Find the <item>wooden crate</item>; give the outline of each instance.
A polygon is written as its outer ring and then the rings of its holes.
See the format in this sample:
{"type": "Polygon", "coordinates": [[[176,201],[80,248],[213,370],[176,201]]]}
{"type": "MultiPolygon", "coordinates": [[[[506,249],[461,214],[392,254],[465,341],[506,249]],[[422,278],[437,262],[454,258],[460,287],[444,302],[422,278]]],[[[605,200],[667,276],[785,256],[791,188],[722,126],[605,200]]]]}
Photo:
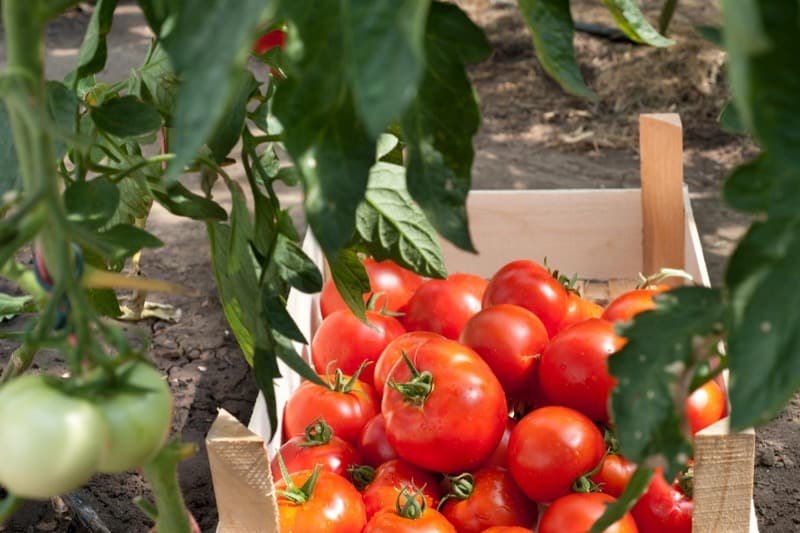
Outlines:
{"type": "MultiPolygon", "coordinates": [[[[521,258],[541,259],[546,255],[549,263],[563,272],[578,272],[590,296],[602,301],[631,288],[640,272],[653,272],[662,267],[683,268],[704,284],[710,283],[687,191],[683,185],[681,125],[677,115],[643,115],[640,119],[641,175],[642,189],[612,190],[472,191],[467,202],[473,236],[479,255],[468,254],[444,243],[445,260],[450,272],[465,271],[489,277],[504,263],[521,258]]],[[[263,444],[270,431],[263,398],[259,395],[248,429],[223,411],[209,432],[207,444],[220,519],[220,533],[276,532],[276,510],[267,458],[276,451],[277,443],[263,444]]],[[[729,435],[727,418],[699,433],[695,438],[694,533],[758,533],[752,503],[755,439],[752,431],[729,435]]],[[[290,311],[309,340],[321,321],[318,295],[311,296],[293,292],[289,299],[290,311]]],[[[283,378],[275,385],[279,411],[301,379],[282,364],[283,378]]],[[[303,248],[320,265],[324,264],[322,253],[310,235],[303,248]]],[[[298,351],[310,362],[308,347],[297,344],[298,351]]]]}

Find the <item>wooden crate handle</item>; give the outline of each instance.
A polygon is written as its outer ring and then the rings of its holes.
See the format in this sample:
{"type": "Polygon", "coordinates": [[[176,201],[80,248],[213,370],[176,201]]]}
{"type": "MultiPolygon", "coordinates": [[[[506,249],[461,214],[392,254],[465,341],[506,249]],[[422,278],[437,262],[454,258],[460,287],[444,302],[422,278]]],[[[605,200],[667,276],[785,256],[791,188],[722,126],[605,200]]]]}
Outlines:
{"type": "Polygon", "coordinates": [[[685,269],[685,224],[683,186],[683,162],[682,129],[680,118],[677,114],[644,114],[639,116],[643,236],[643,262],[644,274],[649,275],[663,268],[685,269]]]}

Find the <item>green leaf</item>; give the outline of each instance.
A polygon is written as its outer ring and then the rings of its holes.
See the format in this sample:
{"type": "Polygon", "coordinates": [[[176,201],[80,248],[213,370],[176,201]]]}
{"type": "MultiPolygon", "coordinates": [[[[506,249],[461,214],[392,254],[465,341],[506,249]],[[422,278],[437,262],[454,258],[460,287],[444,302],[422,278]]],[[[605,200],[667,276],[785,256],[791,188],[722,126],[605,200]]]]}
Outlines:
{"type": "Polygon", "coordinates": [[[273,294],[269,291],[262,291],[262,300],[265,319],[271,329],[278,332],[288,338],[304,344],[308,344],[307,340],[287,310],[285,300],[277,295],[273,294]]]}
{"type": "Polygon", "coordinates": [[[133,71],[128,81],[128,88],[129,94],[136,96],[145,102],[153,106],[164,118],[166,127],[173,127],[173,113],[175,105],[175,101],[180,84],[172,68],[167,55],[162,46],[154,44],[143,66],[133,71]]]}
{"type": "Polygon", "coordinates": [[[426,34],[427,68],[416,100],[411,104],[402,118],[401,124],[408,151],[407,188],[433,225],[444,237],[463,249],[475,252],[469,232],[465,204],[471,181],[471,169],[474,156],[472,140],[480,124],[479,109],[475,93],[466,72],[464,61],[475,61],[484,58],[491,50],[481,30],[456,6],[434,2],[431,7],[426,34]]]}
{"type": "Polygon", "coordinates": [[[791,219],[775,219],[754,223],[732,256],[726,277],[732,293],[733,323],[728,339],[730,376],[729,393],[731,404],[731,429],[738,430],[765,423],[777,415],[800,385],[800,315],[794,312],[800,302],[800,220],[796,217],[791,219]]]}
{"type": "Polygon", "coordinates": [[[270,440],[272,439],[278,426],[278,415],[277,411],[274,380],[281,377],[274,352],[257,346],[253,353],[251,364],[256,382],[265,399],[266,407],[271,430],[270,440]]]}
{"type": "Polygon", "coordinates": [[[227,103],[235,92],[236,73],[248,57],[243,53],[251,44],[260,20],[260,16],[266,7],[263,0],[240,0],[233,2],[226,0],[183,0],[174,22],[174,27],[162,40],[177,75],[182,81],[178,94],[174,117],[174,132],[171,148],[177,156],[167,165],[167,182],[174,182],[208,139],[223,115],[227,103]]]}
{"type": "Polygon", "coordinates": [[[114,318],[120,317],[122,313],[116,294],[113,289],[88,289],[86,293],[88,301],[97,312],[103,316],[114,318]]]}
{"type": "Polygon", "coordinates": [[[22,186],[10,122],[9,115],[4,102],[0,99],[0,196],[9,191],[16,191],[20,190],[22,186]]]}
{"type": "Polygon", "coordinates": [[[694,366],[703,356],[711,357],[701,349],[714,346],[722,332],[723,309],[720,291],[704,287],[685,287],[674,289],[655,298],[657,309],[636,315],[631,324],[621,330],[621,334],[628,339],[628,343],[608,360],[610,372],[619,382],[612,392],[612,418],[616,425],[622,455],[638,464],[644,464],[647,459],[658,459],[664,466],[665,478],[672,479],[691,456],[691,444],[687,437],[688,428],[682,432],[680,428],[681,414],[689,393],[687,376],[692,376],[694,366]]]}
{"type": "Polygon", "coordinates": [[[370,292],[370,283],[367,273],[356,252],[348,248],[340,250],[334,257],[327,256],[331,276],[337,289],[343,300],[353,312],[357,316],[366,323],[366,312],[363,294],[370,292]]]}
{"type": "Polygon", "coordinates": [[[179,4],[174,0],[138,0],[138,4],[146,18],[148,24],[156,36],[161,36],[161,29],[167,18],[175,13],[179,4]]]}
{"type": "Polygon", "coordinates": [[[699,36],[713,44],[720,49],[724,48],[724,40],[722,28],[720,26],[702,25],[697,25],[693,28],[699,36]]]}
{"type": "Polygon", "coordinates": [[[378,138],[376,146],[376,160],[380,160],[394,151],[400,144],[398,137],[389,133],[382,133],[378,138]]]}
{"type": "Polygon", "coordinates": [[[48,81],[46,85],[46,93],[48,114],[53,121],[55,128],[55,144],[54,148],[57,161],[64,156],[67,150],[67,144],[64,138],[76,134],[75,119],[79,104],[79,101],[74,92],[62,83],[54,81],[48,81]]]}
{"type": "Polygon", "coordinates": [[[68,81],[81,78],[102,71],[105,66],[107,58],[107,47],[106,38],[111,29],[114,12],[119,0],[97,0],[82,43],[79,50],[77,63],[75,71],[68,76],[68,81]]]}
{"type": "Polygon", "coordinates": [[[443,255],[435,230],[407,191],[405,181],[405,169],[401,166],[385,163],[378,163],[372,169],[365,199],[357,212],[356,230],[358,234],[367,246],[368,252],[377,260],[389,259],[424,276],[443,278],[447,276],[443,255]]]}
{"type": "Polygon", "coordinates": [[[726,103],[721,112],[718,119],[721,129],[729,133],[738,134],[742,134],[746,133],[744,125],[733,101],[731,100],[726,103]]]}
{"type": "Polygon", "coordinates": [[[135,226],[127,224],[118,224],[99,234],[106,243],[113,246],[117,251],[110,259],[118,259],[131,256],[135,253],[144,248],[157,248],[163,246],[163,242],[148,232],[135,226]]]}
{"type": "Polygon", "coordinates": [[[95,229],[101,227],[107,223],[115,213],[118,207],[120,199],[120,194],[117,186],[103,178],[96,178],[90,181],[77,181],[69,185],[64,192],[64,200],[69,219],[90,229],[95,229]]]}
{"type": "Polygon", "coordinates": [[[277,356],[293,370],[303,378],[319,385],[327,385],[320,377],[298,354],[289,338],[272,329],[271,333],[276,344],[275,348],[277,356]]]}
{"type": "Polygon", "coordinates": [[[648,23],[635,0],[602,0],[607,7],[618,26],[631,40],[657,47],[666,47],[674,44],[674,41],[663,36],[654,28],[648,23]]]}
{"type": "Polygon", "coordinates": [[[139,136],[151,133],[161,127],[162,123],[161,115],[151,106],[131,95],[108,100],[99,106],[90,108],[90,116],[98,128],[112,135],[123,138],[139,136]]]}
{"type": "Polygon", "coordinates": [[[241,136],[245,121],[247,106],[250,96],[259,85],[253,76],[249,71],[243,69],[236,72],[234,84],[230,99],[225,108],[220,121],[215,126],[207,143],[216,162],[222,163],[236,144],[241,136]]]}
{"type": "Polygon", "coordinates": [[[117,183],[117,188],[119,192],[119,203],[116,211],[109,221],[109,224],[123,223],[128,224],[134,223],[136,219],[146,218],[150,211],[153,201],[153,195],[148,185],[145,177],[139,171],[124,178],[117,183]]]}
{"type": "Polygon", "coordinates": [[[652,469],[642,467],[638,467],[632,475],[627,484],[622,494],[613,502],[608,504],[605,512],[594,524],[588,533],[602,533],[612,526],[615,522],[623,518],[624,515],[631,510],[641,496],[646,492],[654,473],[652,469]]]}
{"type": "Polygon", "coordinates": [[[276,265],[279,276],[293,287],[308,294],[319,292],[322,288],[322,276],[314,262],[304,253],[300,246],[281,233],[278,233],[273,252],[273,260],[276,265]]]}
{"type": "Polygon", "coordinates": [[[173,214],[198,220],[226,220],[227,214],[223,208],[213,201],[192,192],[180,183],[175,183],[165,190],[151,189],[156,201],[173,214]]]}
{"type": "Polygon", "coordinates": [[[36,305],[32,296],[27,295],[19,296],[12,296],[4,293],[0,293],[0,322],[11,319],[20,314],[32,312],[36,310],[36,305]]]}
{"type": "Polygon", "coordinates": [[[564,90],[574,95],[586,98],[596,98],[596,94],[587,87],[576,58],[573,42],[574,25],[570,10],[569,0],[519,0],[519,9],[533,36],[535,50],[538,60],[546,72],[561,85],[564,90]]]}
{"type": "Polygon", "coordinates": [[[745,212],[758,213],[767,211],[774,194],[777,169],[767,153],[762,153],[757,158],[734,169],[724,182],[723,195],[725,200],[731,207],[745,212]]]}

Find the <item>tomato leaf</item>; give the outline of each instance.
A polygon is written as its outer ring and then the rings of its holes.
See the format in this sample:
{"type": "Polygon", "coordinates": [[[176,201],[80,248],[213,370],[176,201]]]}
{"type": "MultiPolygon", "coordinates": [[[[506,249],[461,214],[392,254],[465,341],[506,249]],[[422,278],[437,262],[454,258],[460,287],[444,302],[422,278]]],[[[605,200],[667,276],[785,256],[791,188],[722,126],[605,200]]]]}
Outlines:
{"type": "Polygon", "coordinates": [[[68,83],[76,78],[80,79],[86,76],[100,72],[105,66],[107,58],[107,48],[106,37],[111,29],[114,11],[117,5],[118,0],[98,0],[93,11],[82,43],[79,50],[76,68],[67,78],[68,83]]]}
{"type": "Polygon", "coordinates": [[[137,252],[143,248],[157,248],[163,246],[163,242],[151,234],[144,230],[135,226],[127,224],[118,224],[99,234],[102,239],[106,242],[108,246],[113,246],[116,251],[113,255],[107,257],[111,259],[119,259],[130,256],[137,252]]]}
{"type": "Polygon", "coordinates": [[[271,329],[281,334],[287,338],[305,344],[309,344],[304,335],[288,312],[286,306],[286,301],[279,296],[268,291],[262,291],[262,299],[264,314],[267,321],[271,329]]]}
{"type": "Polygon", "coordinates": [[[746,133],[742,120],[736,107],[732,100],[727,102],[721,111],[718,119],[721,129],[729,133],[738,134],[742,134],[746,133]]]}
{"type": "Polygon", "coordinates": [[[3,101],[0,99],[0,166],[3,170],[0,174],[0,196],[9,191],[15,191],[20,190],[22,185],[13,138],[8,111],[3,101]]]}
{"type": "Polygon", "coordinates": [[[131,95],[121,97],[108,100],[99,106],[90,108],[90,116],[98,128],[112,135],[123,138],[144,135],[153,132],[162,126],[162,116],[151,106],[131,95]]]}
{"type": "Polygon", "coordinates": [[[20,314],[35,311],[37,306],[31,295],[15,296],[9,295],[4,293],[0,293],[0,322],[11,319],[20,314]]]}
{"type": "Polygon", "coordinates": [[[122,315],[119,302],[114,289],[90,289],[86,291],[87,299],[94,309],[101,315],[109,317],[116,318],[122,315]]]}
{"type": "Polygon", "coordinates": [[[331,275],[337,289],[343,300],[359,319],[366,322],[366,311],[363,294],[369,292],[370,284],[368,275],[356,252],[350,248],[346,248],[339,251],[336,255],[327,257],[331,275]]]}
{"type": "Polygon", "coordinates": [[[254,377],[259,388],[264,396],[267,409],[267,413],[271,430],[270,441],[273,436],[278,426],[278,419],[274,380],[281,377],[276,358],[273,351],[257,348],[254,353],[252,364],[254,377]]]}
{"type": "Polygon", "coordinates": [[[431,6],[425,37],[427,66],[416,99],[409,106],[401,120],[404,139],[408,147],[408,164],[407,183],[408,191],[443,237],[465,250],[475,251],[469,231],[465,203],[471,182],[471,169],[474,156],[472,140],[480,124],[479,109],[475,93],[465,69],[465,62],[481,61],[492,51],[482,31],[455,5],[434,2],[431,6]]]}
{"type": "Polygon", "coordinates": [[[734,169],[727,178],[723,187],[723,195],[727,203],[731,206],[742,211],[754,213],[764,213],[768,210],[774,190],[776,174],[778,170],[766,153],[762,153],[757,158],[734,169]]]}
{"type": "Polygon", "coordinates": [[[119,194],[119,202],[115,213],[108,222],[109,224],[122,223],[132,224],[138,218],[145,218],[149,213],[152,206],[153,199],[153,195],[147,183],[146,179],[141,173],[137,172],[124,178],[117,183],[117,187],[119,194]]]}
{"type": "Polygon", "coordinates": [[[227,214],[223,208],[213,201],[192,192],[180,183],[175,183],[165,190],[160,190],[152,188],[153,195],[158,202],[160,204],[173,214],[199,220],[226,220],[227,214]]]}
{"type": "Polygon", "coordinates": [[[63,158],[67,150],[67,144],[64,138],[75,134],[75,116],[79,105],[79,101],[75,93],[62,83],[54,81],[48,81],[46,86],[47,90],[46,94],[48,114],[53,121],[54,129],[54,149],[57,161],[63,158]]]}
{"type": "Polygon", "coordinates": [[[573,43],[574,25],[570,10],[569,0],[519,0],[519,9],[533,36],[535,50],[538,60],[547,73],[562,86],[564,90],[574,95],[586,98],[596,98],[596,94],[587,87],[577,61],[573,43]]]}
{"type": "Polygon", "coordinates": [[[720,26],[704,25],[696,25],[694,28],[695,32],[701,37],[719,48],[724,48],[724,41],[722,28],[720,26]]]}
{"type": "Polygon", "coordinates": [[[378,163],[372,169],[365,199],[356,214],[356,231],[366,246],[369,253],[377,260],[389,259],[424,276],[443,278],[447,276],[442,251],[434,229],[421,210],[414,202],[406,188],[404,167],[386,163],[378,163]]]}
{"type": "Polygon", "coordinates": [[[699,357],[711,355],[699,351],[705,338],[713,345],[713,339],[721,335],[724,310],[719,290],[703,287],[685,287],[674,289],[655,298],[657,309],[639,314],[619,332],[628,339],[627,344],[608,360],[610,372],[619,382],[612,392],[612,418],[616,425],[622,455],[639,465],[650,459],[664,466],[666,479],[672,479],[691,456],[691,444],[680,425],[693,369],[699,357]]]}
{"type": "Polygon", "coordinates": [[[143,66],[133,70],[128,80],[128,92],[154,107],[164,117],[165,127],[173,127],[173,113],[175,105],[175,100],[180,84],[170,64],[169,59],[163,47],[154,42],[143,66]]]}
{"type": "Polygon", "coordinates": [[[120,200],[120,192],[114,184],[103,178],[96,178],[89,181],[77,181],[69,185],[64,192],[64,201],[68,214],[69,219],[90,229],[96,229],[106,224],[117,211],[120,200]]]}
{"type": "Polygon", "coordinates": [[[273,253],[273,259],[277,267],[278,275],[293,287],[308,294],[319,292],[322,288],[322,276],[314,262],[303,252],[302,248],[283,234],[279,233],[275,242],[273,253]]]}
{"type": "Polygon", "coordinates": [[[588,533],[602,533],[612,526],[615,522],[623,518],[624,515],[631,510],[641,496],[646,492],[654,473],[652,469],[641,467],[637,467],[627,484],[622,494],[613,502],[607,505],[606,511],[594,524],[588,533]]]}
{"type": "Polygon", "coordinates": [[[259,86],[253,75],[244,69],[235,72],[233,89],[230,99],[226,105],[221,119],[215,126],[207,143],[216,162],[221,163],[234,147],[241,136],[247,111],[246,107],[251,95],[259,86]]]}
{"type": "Polygon", "coordinates": [[[663,36],[648,23],[635,0],[602,0],[606,6],[620,29],[633,41],[650,45],[656,47],[666,47],[674,44],[674,41],[663,36]]]}

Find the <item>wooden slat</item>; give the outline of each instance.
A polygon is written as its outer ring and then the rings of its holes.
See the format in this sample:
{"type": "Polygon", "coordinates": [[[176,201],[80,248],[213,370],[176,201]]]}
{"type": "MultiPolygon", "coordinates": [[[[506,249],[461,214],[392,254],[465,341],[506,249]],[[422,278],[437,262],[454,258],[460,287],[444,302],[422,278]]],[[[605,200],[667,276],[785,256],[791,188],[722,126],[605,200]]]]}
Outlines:
{"type": "Polygon", "coordinates": [[[653,114],[639,116],[642,195],[643,253],[644,273],[649,275],[664,267],[683,269],[685,247],[682,144],[682,128],[678,114],[653,114]]]}

